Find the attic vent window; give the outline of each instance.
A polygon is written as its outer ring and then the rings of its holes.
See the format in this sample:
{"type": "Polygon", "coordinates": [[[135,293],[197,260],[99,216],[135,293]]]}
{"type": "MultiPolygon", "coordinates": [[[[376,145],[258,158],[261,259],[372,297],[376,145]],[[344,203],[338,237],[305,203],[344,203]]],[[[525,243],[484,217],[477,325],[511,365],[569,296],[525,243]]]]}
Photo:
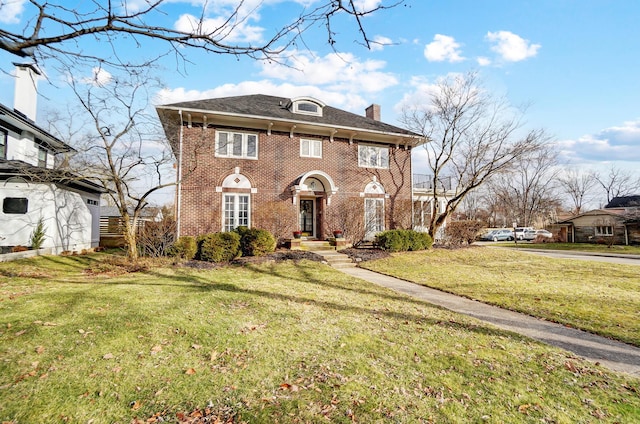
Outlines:
{"type": "Polygon", "coordinates": [[[322,116],[322,106],[314,102],[306,100],[298,100],[293,103],[293,112],[296,113],[305,114],[309,115],[322,116]]]}

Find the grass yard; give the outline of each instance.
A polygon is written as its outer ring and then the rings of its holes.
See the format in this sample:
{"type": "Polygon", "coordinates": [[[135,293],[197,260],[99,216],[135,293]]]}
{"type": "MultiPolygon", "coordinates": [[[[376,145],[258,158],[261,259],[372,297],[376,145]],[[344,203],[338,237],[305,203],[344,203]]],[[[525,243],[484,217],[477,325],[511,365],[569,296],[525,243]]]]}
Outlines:
{"type": "Polygon", "coordinates": [[[640,266],[611,264],[596,262],[547,258],[514,250],[478,247],[468,249],[450,250],[435,249],[424,252],[411,252],[379,260],[362,263],[364,267],[428,286],[578,328],[635,345],[640,347],[640,266]]]}
{"type": "Polygon", "coordinates": [[[537,249],[550,250],[561,250],[580,251],[598,253],[625,254],[631,254],[640,255],[640,246],[614,245],[610,247],[601,244],[581,243],[530,243],[519,241],[516,243],[512,242],[500,243],[504,247],[537,249]]]}
{"type": "MultiPolygon", "coordinates": [[[[303,422],[362,423],[457,423],[461,422],[516,423],[637,422],[640,415],[640,380],[590,364],[561,351],[353,278],[322,264],[311,261],[252,264],[212,269],[196,269],[157,264],[137,272],[125,272],[109,254],[94,254],[89,256],[45,257],[0,264],[0,423],[133,423],[144,422],[299,423],[303,422]]],[[[437,270],[427,280],[468,272],[464,261],[455,258],[456,252],[431,252],[406,256],[415,270],[437,270]],[[447,274],[437,262],[449,262],[447,274]]],[[[383,263],[396,270],[403,254],[383,263]]],[[[506,252],[505,260],[521,258],[518,252],[506,252]]]]}

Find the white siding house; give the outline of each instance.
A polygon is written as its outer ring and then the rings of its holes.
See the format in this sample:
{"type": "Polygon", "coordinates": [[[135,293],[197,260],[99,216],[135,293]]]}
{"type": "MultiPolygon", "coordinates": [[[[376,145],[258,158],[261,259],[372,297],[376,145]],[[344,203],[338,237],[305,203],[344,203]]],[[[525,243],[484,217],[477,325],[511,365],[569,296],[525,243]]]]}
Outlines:
{"type": "Polygon", "coordinates": [[[0,253],[7,253],[17,246],[29,247],[34,227],[42,220],[46,234],[42,247],[49,248],[54,254],[66,251],[80,251],[98,246],[100,197],[104,190],[96,184],[64,171],[55,169],[55,155],[71,152],[72,148],[35,124],[35,102],[37,97],[36,84],[39,73],[33,65],[17,65],[15,102],[13,110],[0,103],[0,205],[0,253]]]}

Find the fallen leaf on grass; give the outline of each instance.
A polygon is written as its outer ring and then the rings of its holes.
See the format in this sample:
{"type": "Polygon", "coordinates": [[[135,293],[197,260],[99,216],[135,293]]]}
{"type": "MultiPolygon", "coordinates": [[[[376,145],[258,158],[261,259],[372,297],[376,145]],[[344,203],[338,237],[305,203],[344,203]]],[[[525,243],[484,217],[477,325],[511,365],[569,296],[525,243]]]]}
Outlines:
{"type": "Polygon", "coordinates": [[[162,347],[161,345],[157,345],[153,347],[152,346],[151,353],[152,355],[156,354],[162,351],[162,347]]]}
{"type": "Polygon", "coordinates": [[[26,330],[22,330],[17,332],[16,331],[15,336],[20,336],[26,333],[26,330]]]}
{"type": "Polygon", "coordinates": [[[131,402],[130,407],[131,405],[131,410],[137,410],[141,407],[141,403],[140,402],[136,400],[137,401],[131,402]]]}
{"type": "Polygon", "coordinates": [[[189,375],[193,375],[196,374],[196,370],[194,368],[190,368],[185,371],[185,374],[189,375]]]}
{"type": "Polygon", "coordinates": [[[43,346],[37,346],[35,350],[37,354],[41,354],[44,353],[45,349],[43,346]]]}
{"type": "Polygon", "coordinates": [[[102,358],[106,360],[113,359],[114,357],[115,356],[111,353],[104,354],[102,358]]]}

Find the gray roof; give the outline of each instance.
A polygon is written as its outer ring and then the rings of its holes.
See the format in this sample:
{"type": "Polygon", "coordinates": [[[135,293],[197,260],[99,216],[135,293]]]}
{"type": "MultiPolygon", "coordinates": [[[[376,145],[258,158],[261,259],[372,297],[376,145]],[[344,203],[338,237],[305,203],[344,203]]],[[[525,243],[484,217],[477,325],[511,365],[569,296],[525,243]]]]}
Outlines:
{"type": "Polygon", "coordinates": [[[615,197],[604,207],[607,208],[633,207],[640,207],[640,195],[634,195],[630,196],[625,196],[615,197]]]}
{"type": "Polygon", "coordinates": [[[43,129],[30,119],[23,114],[0,103],[0,121],[2,125],[7,127],[18,134],[25,130],[29,131],[35,135],[37,143],[46,145],[54,154],[72,151],[76,150],[58,138],[43,129]]]}
{"type": "Polygon", "coordinates": [[[292,99],[281,97],[257,94],[251,95],[219,98],[182,102],[165,105],[158,107],[169,109],[187,109],[191,110],[215,112],[240,116],[257,117],[268,119],[277,119],[285,121],[293,121],[350,128],[356,128],[373,131],[406,135],[416,137],[423,137],[421,135],[402,128],[329,106],[324,106],[322,116],[318,116],[294,113],[288,109],[292,99]]]}
{"type": "Polygon", "coordinates": [[[103,193],[108,191],[97,183],[86,178],[83,178],[73,173],[59,169],[49,169],[29,164],[23,161],[0,159],[0,181],[9,179],[13,177],[20,177],[33,182],[42,183],[56,183],[71,188],[94,194],[103,193]]]}

